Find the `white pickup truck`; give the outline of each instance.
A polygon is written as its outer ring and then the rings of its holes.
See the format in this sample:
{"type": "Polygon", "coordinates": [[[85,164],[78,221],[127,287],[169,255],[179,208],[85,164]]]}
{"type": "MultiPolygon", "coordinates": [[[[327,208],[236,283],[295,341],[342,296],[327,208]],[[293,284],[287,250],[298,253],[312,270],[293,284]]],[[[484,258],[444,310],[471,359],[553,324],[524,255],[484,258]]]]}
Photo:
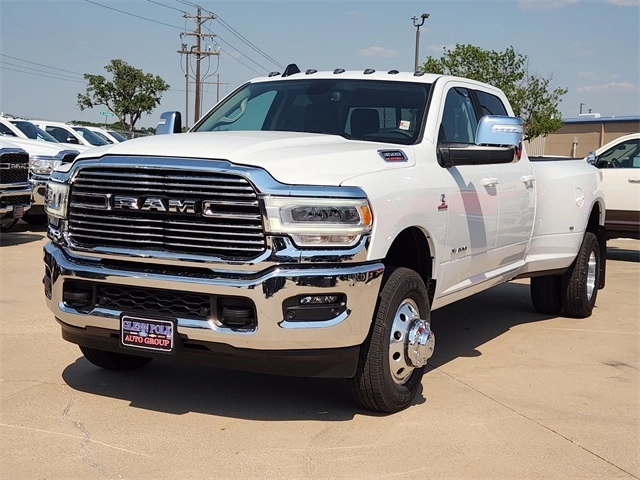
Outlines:
{"type": "MultiPolygon", "coordinates": [[[[583,161],[531,164],[521,146],[522,128],[503,93],[492,86],[460,78],[419,73],[298,70],[293,64],[284,71],[243,84],[207,113],[188,133],[147,137],[82,153],[72,165],[59,166],[48,185],[49,238],[45,251],[45,292],[48,305],[62,328],[63,338],[78,345],[89,362],[109,370],[141,367],[155,357],[202,357],[217,366],[285,374],[349,378],[355,400],[369,409],[394,412],[412,403],[436,341],[430,326],[430,311],[512,279],[531,276],[533,305],[541,313],[589,317],[605,277],[604,205],[600,171],[583,161]]],[[[159,131],[180,132],[179,113],[163,114],[159,131]]]]}

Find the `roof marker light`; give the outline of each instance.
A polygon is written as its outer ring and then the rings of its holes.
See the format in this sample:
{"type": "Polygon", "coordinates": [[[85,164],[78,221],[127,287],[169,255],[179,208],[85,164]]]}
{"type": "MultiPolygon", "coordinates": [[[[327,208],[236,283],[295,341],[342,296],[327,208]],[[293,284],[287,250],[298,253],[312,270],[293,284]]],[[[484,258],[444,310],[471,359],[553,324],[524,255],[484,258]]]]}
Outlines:
{"type": "Polygon", "coordinates": [[[375,69],[372,69],[369,68],[365,69],[363,73],[366,74],[371,74],[375,72],[375,69]]]}
{"type": "Polygon", "coordinates": [[[415,71],[413,75],[416,76],[422,76],[426,73],[423,71],[417,70],[419,71],[415,71]]]}
{"type": "Polygon", "coordinates": [[[340,74],[345,72],[345,69],[339,68],[338,68],[333,71],[334,74],[340,74]]]}
{"type": "Polygon", "coordinates": [[[392,70],[388,71],[388,74],[394,75],[399,73],[399,71],[394,69],[395,70],[392,70]]]}
{"type": "Polygon", "coordinates": [[[268,73],[268,77],[272,77],[280,75],[282,73],[275,71],[268,73]]]}
{"type": "Polygon", "coordinates": [[[306,76],[307,75],[313,74],[318,72],[317,71],[316,69],[307,69],[305,72],[306,76]]]}

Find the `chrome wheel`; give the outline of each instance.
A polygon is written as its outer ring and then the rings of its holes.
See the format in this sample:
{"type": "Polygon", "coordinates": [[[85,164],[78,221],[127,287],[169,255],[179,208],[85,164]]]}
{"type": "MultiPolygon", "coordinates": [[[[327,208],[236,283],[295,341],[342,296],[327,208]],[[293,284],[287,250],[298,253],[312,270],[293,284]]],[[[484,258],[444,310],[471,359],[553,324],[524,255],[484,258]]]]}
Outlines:
{"type": "Polygon", "coordinates": [[[596,288],[597,268],[597,261],[595,252],[592,251],[590,254],[587,265],[587,280],[586,278],[587,299],[590,301],[596,288]]]}
{"type": "Polygon", "coordinates": [[[392,379],[398,385],[402,385],[408,381],[415,368],[423,367],[433,352],[435,343],[435,338],[429,327],[429,322],[420,318],[419,311],[416,303],[410,299],[405,299],[398,308],[394,316],[389,339],[389,366],[392,379]]]}

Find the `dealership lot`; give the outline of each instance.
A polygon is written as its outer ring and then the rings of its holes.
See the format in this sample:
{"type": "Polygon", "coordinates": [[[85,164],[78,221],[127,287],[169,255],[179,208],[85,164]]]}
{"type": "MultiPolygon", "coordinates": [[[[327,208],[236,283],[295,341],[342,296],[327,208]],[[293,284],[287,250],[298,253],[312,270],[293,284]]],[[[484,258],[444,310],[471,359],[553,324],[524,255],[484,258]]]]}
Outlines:
{"type": "Polygon", "coordinates": [[[368,413],[351,404],[344,381],[276,377],[218,370],[212,367],[155,361],[141,370],[124,373],[101,371],[84,360],[77,347],[62,340],[58,326],[45,306],[42,290],[42,251],[46,233],[23,224],[2,237],[1,264],[0,467],[5,478],[25,479],[40,478],[225,478],[261,479],[300,478],[640,478],[639,400],[640,241],[611,240],[608,255],[607,286],[599,295],[594,316],[584,320],[538,315],[532,309],[527,281],[506,284],[434,312],[432,325],[437,336],[437,348],[417,402],[405,411],[389,416],[368,413]]]}

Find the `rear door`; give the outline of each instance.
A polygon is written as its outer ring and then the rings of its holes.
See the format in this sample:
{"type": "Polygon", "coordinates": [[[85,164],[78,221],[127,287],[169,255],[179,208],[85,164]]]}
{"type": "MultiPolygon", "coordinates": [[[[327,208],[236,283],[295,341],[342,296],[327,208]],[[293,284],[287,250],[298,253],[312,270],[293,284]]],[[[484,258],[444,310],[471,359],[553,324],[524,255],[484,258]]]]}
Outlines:
{"type": "MultiPolygon", "coordinates": [[[[490,177],[495,182],[492,187],[497,197],[498,209],[497,242],[489,254],[489,262],[494,270],[490,275],[499,275],[513,268],[517,267],[523,262],[527,252],[533,229],[535,214],[535,180],[532,165],[524,155],[520,160],[507,164],[488,165],[483,168],[493,171],[491,175],[485,175],[483,182],[487,182],[486,177],[490,177]]],[[[509,115],[503,101],[493,93],[474,88],[475,104],[479,117],[487,115],[509,115]]]]}

